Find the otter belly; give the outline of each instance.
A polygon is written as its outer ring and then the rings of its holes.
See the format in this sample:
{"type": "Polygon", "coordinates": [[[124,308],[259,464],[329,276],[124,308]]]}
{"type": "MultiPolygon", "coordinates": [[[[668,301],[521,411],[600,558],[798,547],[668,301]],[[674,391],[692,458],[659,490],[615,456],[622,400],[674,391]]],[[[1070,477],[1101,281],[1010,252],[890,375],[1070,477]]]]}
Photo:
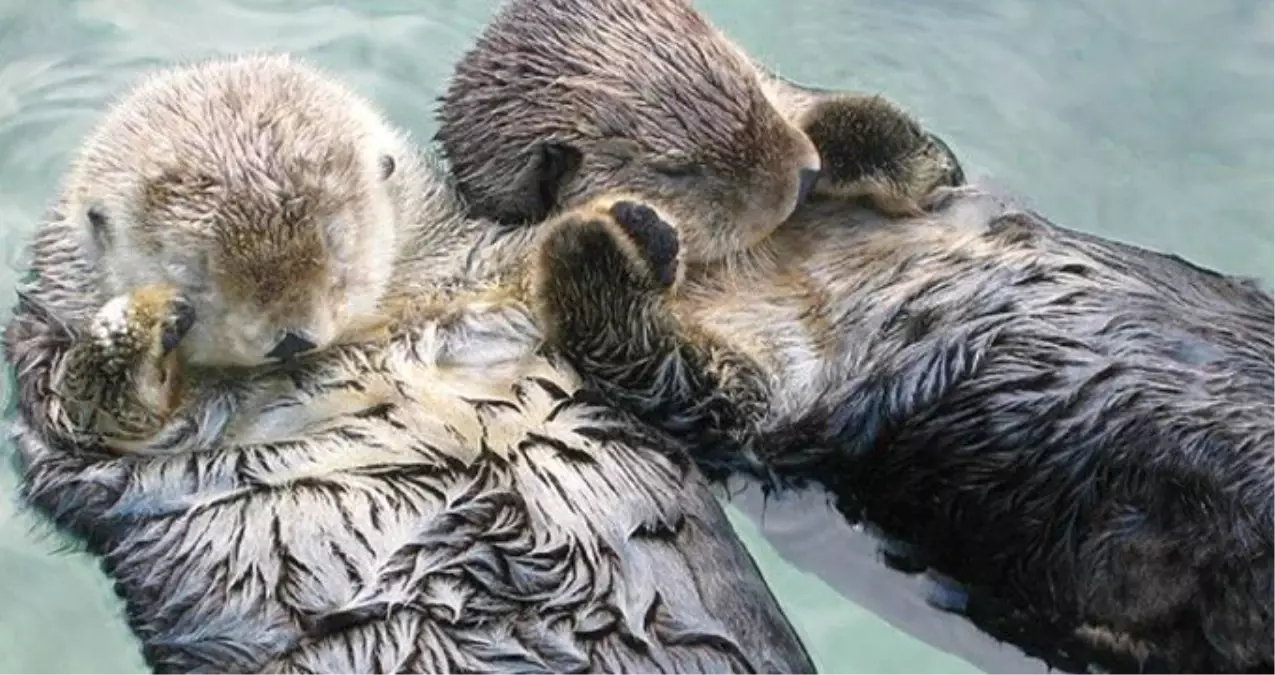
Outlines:
{"type": "Polygon", "coordinates": [[[399,343],[385,352],[346,350],[298,378],[286,397],[270,386],[273,405],[235,429],[233,443],[211,452],[139,459],[69,457],[26,441],[29,493],[41,508],[75,514],[61,523],[89,539],[127,604],[130,624],[142,640],[147,661],[158,670],[381,672],[517,671],[526,672],[811,672],[814,666],[705,484],[677,447],[577,389],[574,376],[526,350],[510,359],[480,365],[444,359],[399,343]]]}

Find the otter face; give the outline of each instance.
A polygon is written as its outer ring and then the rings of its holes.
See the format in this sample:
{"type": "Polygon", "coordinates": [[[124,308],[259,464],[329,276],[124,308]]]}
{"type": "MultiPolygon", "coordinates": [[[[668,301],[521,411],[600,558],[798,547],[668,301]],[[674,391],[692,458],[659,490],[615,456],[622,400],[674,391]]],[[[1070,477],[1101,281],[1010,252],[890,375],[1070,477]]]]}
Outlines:
{"type": "Polygon", "coordinates": [[[682,224],[680,237],[688,261],[712,261],[753,246],[770,235],[809,196],[820,174],[821,162],[813,142],[761,100],[729,125],[705,122],[703,139],[686,144],[689,133],[625,137],[617,135],[547,146],[573,157],[579,168],[565,177],[558,186],[558,207],[572,207],[620,186],[634,197],[663,205],[671,220],[682,224]]]}
{"type": "Polygon", "coordinates": [[[753,245],[775,230],[812,188],[822,165],[812,141],[772,106],[750,61],[683,0],[514,0],[506,5],[460,62],[441,106],[438,137],[463,193],[478,214],[506,222],[540,221],[552,210],[574,206],[606,192],[622,190],[637,199],[663,204],[671,219],[682,224],[680,236],[687,261],[713,260],[753,245]],[[570,156],[574,171],[546,190],[540,172],[547,147],[550,154],[570,156]]]}
{"type": "Polygon", "coordinates": [[[176,287],[193,306],[198,319],[181,343],[182,356],[192,363],[211,366],[251,366],[290,359],[330,345],[374,315],[392,273],[396,214],[391,184],[400,141],[365,103],[314,71],[281,57],[252,57],[162,73],[129,94],[107,118],[78,160],[69,190],[72,215],[80,219],[111,296],[157,282],[176,287]]]}

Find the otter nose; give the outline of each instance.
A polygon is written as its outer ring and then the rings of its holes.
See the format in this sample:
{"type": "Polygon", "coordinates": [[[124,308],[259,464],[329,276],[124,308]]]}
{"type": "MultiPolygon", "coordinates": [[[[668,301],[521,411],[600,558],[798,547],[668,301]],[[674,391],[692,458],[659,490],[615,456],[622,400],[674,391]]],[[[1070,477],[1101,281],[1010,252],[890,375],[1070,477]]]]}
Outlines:
{"type": "Polygon", "coordinates": [[[799,204],[804,203],[809,197],[820,175],[820,169],[803,168],[798,170],[799,187],[797,200],[799,204]]]}
{"type": "Polygon", "coordinates": [[[293,332],[287,332],[281,340],[267,354],[268,358],[284,361],[290,360],[316,348],[317,344],[293,332]]]}

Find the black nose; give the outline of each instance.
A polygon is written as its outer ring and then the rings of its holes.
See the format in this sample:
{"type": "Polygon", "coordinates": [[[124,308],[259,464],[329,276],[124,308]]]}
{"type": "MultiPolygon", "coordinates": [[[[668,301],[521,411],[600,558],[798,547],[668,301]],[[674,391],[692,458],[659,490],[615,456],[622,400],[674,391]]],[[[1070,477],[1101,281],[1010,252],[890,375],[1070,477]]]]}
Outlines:
{"type": "Polygon", "coordinates": [[[816,169],[803,168],[798,170],[799,185],[798,194],[798,204],[804,203],[809,197],[820,175],[820,171],[816,169]]]}
{"type": "Polygon", "coordinates": [[[284,336],[267,355],[268,358],[284,361],[290,360],[316,348],[315,344],[309,340],[293,332],[288,332],[284,336]]]}

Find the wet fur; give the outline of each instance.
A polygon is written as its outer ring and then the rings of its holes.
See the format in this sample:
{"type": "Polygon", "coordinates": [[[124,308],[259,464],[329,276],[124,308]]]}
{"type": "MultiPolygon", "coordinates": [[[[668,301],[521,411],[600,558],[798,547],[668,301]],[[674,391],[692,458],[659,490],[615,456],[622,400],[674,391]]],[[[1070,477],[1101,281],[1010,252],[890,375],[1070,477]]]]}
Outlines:
{"type": "Polygon", "coordinates": [[[862,201],[881,212],[893,216],[919,216],[923,212],[922,203],[938,186],[960,186],[966,181],[963,170],[954,153],[941,138],[925,129],[912,113],[882,96],[834,91],[800,84],[777,75],[755,62],[765,93],[779,111],[805,132],[821,154],[822,170],[813,194],[862,201]]]}
{"type": "Polygon", "coordinates": [[[976,604],[1048,624],[1081,639],[1109,667],[1196,672],[1270,671],[1272,664],[1272,529],[1275,357],[1271,293],[1182,260],[1057,227],[1039,215],[972,187],[943,192],[931,217],[891,222],[832,199],[808,204],[759,248],[715,266],[690,265],[681,273],[633,253],[632,236],[559,241],[540,292],[540,318],[551,340],[613,400],[697,446],[697,458],[715,477],[742,470],[781,485],[816,483],[831,490],[848,519],[868,520],[917,547],[920,567],[930,566],[969,585],[976,604]],[[685,275],[679,288],[653,281],[685,275]]]}
{"type": "Polygon", "coordinates": [[[951,184],[960,167],[940,139],[925,132],[908,112],[879,96],[814,92],[767,72],[683,0],[515,0],[507,2],[459,63],[440,105],[438,140],[457,177],[458,186],[479,213],[510,224],[538,220],[553,209],[577,205],[614,186],[664,206],[679,225],[688,261],[716,260],[756,244],[779,226],[803,195],[811,192],[861,198],[892,215],[918,215],[920,200],[938,185],[951,184]],[[570,167],[566,180],[550,186],[534,180],[547,164],[570,167]],[[801,189],[801,173],[821,169],[818,180],[801,189]],[[825,161],[814,148],[835,143],[835,154],[825,161]]]}
{"type": "MultiPolygon", "coordinates": [[[[17,371],[18,416],[14,430],[24,500],[102,559],[149,665],[158,672],[810,672],[813,664],[682,446],[585,391],[571,367],[539,352],[542,338],[519,294],[533,230],[508,232],[470,217],[439,165],[406,151],[396,156],[396,174],[410,190],[380,332],[333,346],[294,364],[243,369],[191,368],[186,399],[158,433],[132,454],[112,453],[78,427],[58,390],[70,354],[87,339],[89,318],[104,299],[77,220],[54,208],[34,238],[33,280],[19,291],[18,307],[5,333],[6,359],[17,371]]],[[[560,216],[558,223],[597,216],[588,211],[560,216]]]]}
{"type": "Polygon", "coordinates": [[[790,214],[802,196],[802,172],[816,172],[821,162],[811,141],[772,106],[751,63],[684,0],[516,0],[505,4],[457,65],[439,109],[440,130],[436,136],[462,191],[478,213],[512,224],[536,221],[554,208],[581,205],[603,185],[624,185],[624,189],[667,204],[688,228],[682,239],[691,258],[714,259],[764,238],[790,214]],[[543,147],[556,148],[572,171],[551,189],[528,177],[541,175],[540,166],[560,160],[543,155],[543,147]]]}
{"type": "Polygon", "coordinates": [[[259,54],[154,71],[141,79],[103,117],[72,162],[59,210],[72,222],[107,298],[152,286],[167,286],[179,293],[199,318],[179,344],[184,360],[206,366],[253,366],[265,363],[285,332],[301,336],[320,349],[334,342],[362,319],[374,313],[390,277],[395,246],[395,223],[412,211],[393,160],[406,142],[364,98],[330,84],[319,71],[281,55],[259,54]]]}

